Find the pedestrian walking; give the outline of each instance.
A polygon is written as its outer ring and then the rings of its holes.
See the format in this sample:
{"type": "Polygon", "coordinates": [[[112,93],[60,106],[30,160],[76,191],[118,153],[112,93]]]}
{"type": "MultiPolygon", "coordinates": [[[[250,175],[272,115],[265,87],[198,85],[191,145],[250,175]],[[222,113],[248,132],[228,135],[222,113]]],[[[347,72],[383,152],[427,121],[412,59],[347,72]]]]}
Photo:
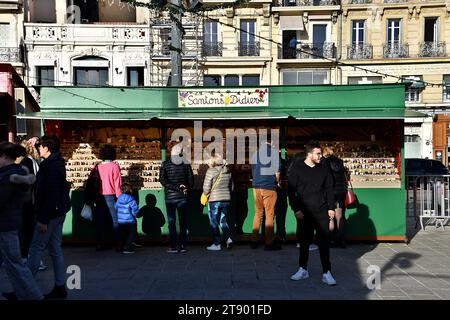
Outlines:
{"type": "Polygon", "coordinates": [[[7,142],[0,143],[0,253],[7,276],[15,292],[2,293],[4,297],[9,300],[18,299],[25,299],[42,300],[43,296],[30,270],[24,263],[21,256],[19,237],[19,230],[21,226],[23,204],[27,192],[35,180],[35,176],[31,174],[27,174],[26,170],[20,165],[14,163],[17,158],[22,156],[26,156],[26,150],[21,146],[7,142]]]}
{"type": "Polygon", "coordinates": [[[63,252],[61,247],[63,226],[66,214],[71,209],[70,192],[70,186],[66,180],[66,173],[65,162],[60,153],[60,140],[55,136],[43,136],[40,140],[39,150],[40,156],[44,159],[36,176],[36,190],[35,194],[36,204],[36,225],[32,241],[30,246],[27,264],[34,276],[36,275],[43,255],[43,251],[47,249],[53,263],[53,267],[55,283],[52,291],[44,296],[47,299],[63,299],[67,297],[67,292],[65,286],[65,269],[63,252]]]}
{"type": "Polygon", "coordinates": [[[309,278],[309,273],[307,268],[309,253],[309,245],[311,244],[315,229],[317,237],[321,262],[323,271],[322,281],[329,285],[335,285],[336,282],[331,273],[331,265],[329,253],[330,241],[329,221],[333,219],[335,214],[334,209],[333,179],[328,166],[321,164],[322,153],[320,143],[312,141],[305,146],[306,160],[298,162],[291,168],[288,179],[292,204],[297,218],[301,220],[300,241],[299,270],[291,276],[291,280],[300,280],[309,278]]]}

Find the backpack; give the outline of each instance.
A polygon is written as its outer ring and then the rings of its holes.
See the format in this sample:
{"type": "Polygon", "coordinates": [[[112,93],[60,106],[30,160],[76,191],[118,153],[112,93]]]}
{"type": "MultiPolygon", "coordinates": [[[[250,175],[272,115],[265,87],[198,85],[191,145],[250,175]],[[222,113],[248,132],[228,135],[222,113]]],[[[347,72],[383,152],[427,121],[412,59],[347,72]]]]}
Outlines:
{"type": "Polygon", "coordinates": [[[96,164],[90,174],[86,182],[84,193],[84,202],[85,204],[93,206],[100,195],[101,187],[101,180],[99,171],[98,166],[100,164],[96,164]]]}

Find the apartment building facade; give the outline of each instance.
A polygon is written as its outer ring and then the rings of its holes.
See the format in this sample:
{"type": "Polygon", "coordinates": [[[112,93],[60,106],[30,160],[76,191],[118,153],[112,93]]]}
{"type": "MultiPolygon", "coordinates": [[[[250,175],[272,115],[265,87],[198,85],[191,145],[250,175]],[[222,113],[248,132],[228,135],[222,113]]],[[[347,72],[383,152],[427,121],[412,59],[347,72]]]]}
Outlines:
{"type": "Polygon", "coordinates": [[[12,65],[18,74],[23,75],[25,65],[24,63],[23,36],[24,4],[23,0],[0,0],[0,63],[8,63],[12,65]]]}
{"type": "Polygon", "coordinates": [[[405,125],[405,157],[435,158],[448,164],[448,155],[447,146],[437,144],[433,136],[433,128],[438,123],[433,123],[433,114],[446,113],[450,100],[448,87],[450,67],[447,45],[450,39],[450,26],[449,22],[450,5],[447,1],[393,0],[346,0],[342,5],[342,47],[343,57],[342,62],[378,72],[378,74],[351,67],[340,67],[342,83],[387,83],[403,81],[393,77],[385,76],[381,74],[391,74],[413,83],[405,90],[405,103],[409,109],[427,113],[430,117],[407,119],[405,125]]]}

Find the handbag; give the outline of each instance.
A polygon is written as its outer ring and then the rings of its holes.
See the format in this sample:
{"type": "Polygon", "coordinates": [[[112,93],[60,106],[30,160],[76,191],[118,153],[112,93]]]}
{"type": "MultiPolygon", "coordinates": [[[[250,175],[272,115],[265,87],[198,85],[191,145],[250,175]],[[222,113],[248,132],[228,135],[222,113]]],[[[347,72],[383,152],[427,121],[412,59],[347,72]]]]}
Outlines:
{"type": "Polygon", "coordinates": [[[218,177],[214,183],[209,194],[207,195],[204,193],[203,192],[200,198],[200,203],[205,207],[208,202],[210,194],[213,192],[221,178],[222,177],[223,167],[222,168],[218,176],[218,177]]]}
{"type": "Polygon", "coordinates": [[[101,180],[99,171],[98,167],[99,163],[97,163],[94,167],[90,173],[85,185],[84,196],[84,203],[88,205],[94,205],[100,194],[101,188],[101,180]]]}
{"type": "Polygon", "coordinates": [[[81,212],[81,217],[87,220],[91,221],[93,220],[92,207],[89,205],[85,204],[82,209],[81,212]]]}
{"type": "Polygon", "coordinates": [[[353,188],[350,181],[349,182],[351,188],[347,190],[344,201],[344,204],[345,208],[349,208],[356,205],[358,202],[358,200],[356,195],[353,191],[353,188]]]}

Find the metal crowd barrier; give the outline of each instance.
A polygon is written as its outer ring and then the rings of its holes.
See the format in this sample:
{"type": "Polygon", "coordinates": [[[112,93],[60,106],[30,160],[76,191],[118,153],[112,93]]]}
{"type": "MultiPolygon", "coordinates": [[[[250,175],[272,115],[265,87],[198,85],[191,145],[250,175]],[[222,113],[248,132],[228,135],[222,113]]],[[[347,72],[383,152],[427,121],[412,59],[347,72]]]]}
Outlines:
{"type": "Polygon", "coordinates": [[[406,210],[407,217],[414,217],[416,221],[416,229],[419,224],[423,230],[427,224],[434,223],[436,227],[440,226],[444,229],[444,224],[450,220],[450,175],[441,176],[406,176],[405,179],[407,195],[406,210]]]}

